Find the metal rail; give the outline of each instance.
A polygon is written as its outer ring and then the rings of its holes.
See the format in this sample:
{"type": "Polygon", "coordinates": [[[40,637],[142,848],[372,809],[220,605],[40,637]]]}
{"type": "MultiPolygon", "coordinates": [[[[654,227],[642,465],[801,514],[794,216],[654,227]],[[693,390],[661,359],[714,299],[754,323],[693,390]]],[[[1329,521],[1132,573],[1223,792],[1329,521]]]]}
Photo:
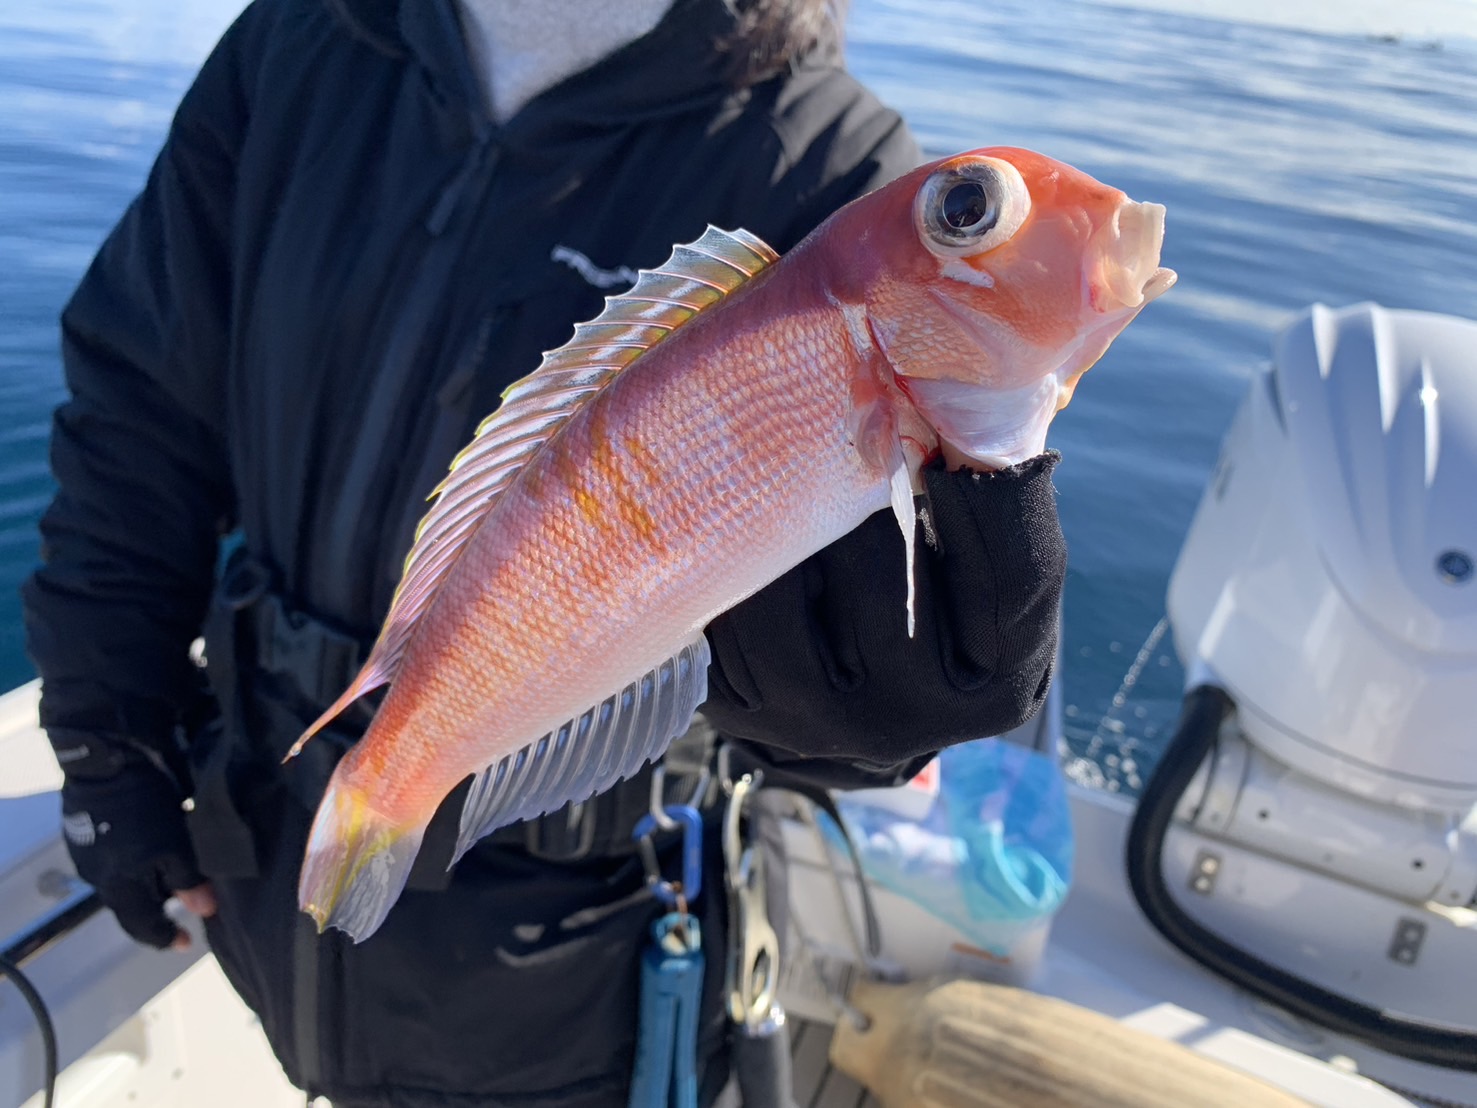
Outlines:
{"type": "Polygon", "coordinates": [[[0,957],[20,967],[85,922],[102,909],[102,904],[93,888],[79,880],[73,881],[74,888],[41,918],[6,939],[0,950],[0,957]]]}

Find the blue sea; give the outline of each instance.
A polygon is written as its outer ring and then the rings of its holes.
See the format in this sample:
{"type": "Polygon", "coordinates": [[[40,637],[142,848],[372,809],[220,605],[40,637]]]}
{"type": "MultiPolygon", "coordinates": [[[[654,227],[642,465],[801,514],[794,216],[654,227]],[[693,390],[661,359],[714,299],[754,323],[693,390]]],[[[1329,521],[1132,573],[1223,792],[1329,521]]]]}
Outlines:
{"type": "MultiPolygon", "coordinates": [[[[1054,428],[1051,443],[1065,455],[1056,480],[1071,554],[1063,677],[1073,776],[1130,791],[1138,786],[1174,718],[1182,674],[1164,643],[1140,652],[1163,613],[1167,575],[1236,404],[1276,332],[1310,303],[1374,302],[1477,317],[1477,0],[1321,3],[1316,0],[993,0],[854,0],[850,23],[850,65],[905,116],[932,153],[997,143],[1036,147],[1170,211],[1164,263],[1180,271],[1180,285],[1148,309],[1087,378],[1054,428]],[[1142,653],[1137,683],[1118,697],[1129,664],[1142,653]]],[[[240,6],[239,0],[63,0],[0,7],[0,691],[28,680],[15,589],[36,559],[35,522],[52,493],[45,455],[50,413],[62,396],[54,319],[103,236],[139,187],[192,72],[240,6]]]]}

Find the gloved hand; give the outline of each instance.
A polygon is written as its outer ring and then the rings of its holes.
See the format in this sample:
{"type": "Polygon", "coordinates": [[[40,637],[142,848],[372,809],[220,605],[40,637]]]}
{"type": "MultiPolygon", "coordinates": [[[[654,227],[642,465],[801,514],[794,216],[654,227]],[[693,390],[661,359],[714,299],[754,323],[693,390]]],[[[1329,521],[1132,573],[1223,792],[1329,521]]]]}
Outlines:
{"type": "MultiPolygon", "coordinates": [[[[703,713],[720,733],[810,761],[836,758],[890,777],[910,762],[950,744],[1010,730],[1032,714],[1044,700],[1053,663],[1066,554],[1050,478],[1058,457],[1050,453],[992,475],[949,471],[941,461],[924,468],[931,524],[917,549],[917,629],[910,640],[905,626],[906,579],[902,537],[890,511],[882,512],[714,621],[707,629],[714,656],[703,713]]],[[[818,767],[839,786],[855,784],[853,777],[818,767]]]]}
{"type": "MultiPolygon", "coordinates": [[[[164,901],[177,895],[187,909],[202,917],[215,914],[214,892],[198,870],[186,828],[179,786],[161,769],[139,755],[124,758],[112,757],[101,775],[88,775],[103,769],[101,757],[79,759],[79,766],[62,765],[69,772],[61,790],[64,837],[78,874],[92,885],[127,933],[137,941],[154,947],[182,949],[190,944],[189,935],[174,924],[163,911],[164,901]]],[[[59,755],[81,748],[74,738],[69,747],[52,735],[59,755]]]]}

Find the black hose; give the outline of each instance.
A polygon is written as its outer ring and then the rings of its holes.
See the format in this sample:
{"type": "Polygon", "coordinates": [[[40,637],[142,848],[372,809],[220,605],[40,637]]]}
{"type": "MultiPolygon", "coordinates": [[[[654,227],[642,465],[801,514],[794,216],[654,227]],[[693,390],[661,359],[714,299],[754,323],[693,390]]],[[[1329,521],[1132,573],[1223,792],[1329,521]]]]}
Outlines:
{"type": "Polygon", "coordinates": [[[40,994],[15,963],[0,955],[0,973],[9,978],[30,1007],[36,1020],[42,1040],[44,1059],[43,1108],[53,1108],[58,1074],[58,1054],[55,1029],[48,1010],[40,994]]]}
{"type": "Polygon", "coordinates": [[[79,881],[71,893],[51,910],[45,917],[29,926],[20,934],[7,939],[0,951],[0,977],[9,978],[29,1005],[37,1023],[43,1046],[43,1108],[53,1108],[59,1071],[58,1050],[54,1024],[47,1007],[39,992],[21,970],[21,965],[70,932],[101,910],[101,902],[93,890],[79,881]]]}
{"type": "Polygon", "coordinates": [[[1144,915],[1167,940],[1191,958],[1240,987],[1308,1021],[1411,1061],[1477,1073],[1477,1035],[1403,1019],[1321,988],[1233,946],[1192,919],[1170,895],[1162,870],[1162,847],[1176,807],[1200,765],[1214,749],[1222,724],[1234,711],[1234,703],[1223,689],[1201,685],[1188,692],[1174,736],[1140,797],[1127,837],[1126,868],[1131,888],[1144,915]]]}

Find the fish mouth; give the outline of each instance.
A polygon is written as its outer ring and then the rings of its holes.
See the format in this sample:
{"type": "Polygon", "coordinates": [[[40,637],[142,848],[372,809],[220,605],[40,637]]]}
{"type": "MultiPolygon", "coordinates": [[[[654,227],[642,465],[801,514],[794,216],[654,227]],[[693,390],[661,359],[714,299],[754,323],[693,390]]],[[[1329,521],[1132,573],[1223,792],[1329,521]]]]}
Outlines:
{"type": "Polygon", "coordinates": [[[1140,308],[1172,287],[1178,278],[1176,272],[1159,265],[1165,225],[1165,207],[1161,204],[1125,200],[1114,211],[1112,218],[1094,234],[1098,264],[1096,279],[1093,283],[1093,307],[1102,312],[1140,308]]]}

